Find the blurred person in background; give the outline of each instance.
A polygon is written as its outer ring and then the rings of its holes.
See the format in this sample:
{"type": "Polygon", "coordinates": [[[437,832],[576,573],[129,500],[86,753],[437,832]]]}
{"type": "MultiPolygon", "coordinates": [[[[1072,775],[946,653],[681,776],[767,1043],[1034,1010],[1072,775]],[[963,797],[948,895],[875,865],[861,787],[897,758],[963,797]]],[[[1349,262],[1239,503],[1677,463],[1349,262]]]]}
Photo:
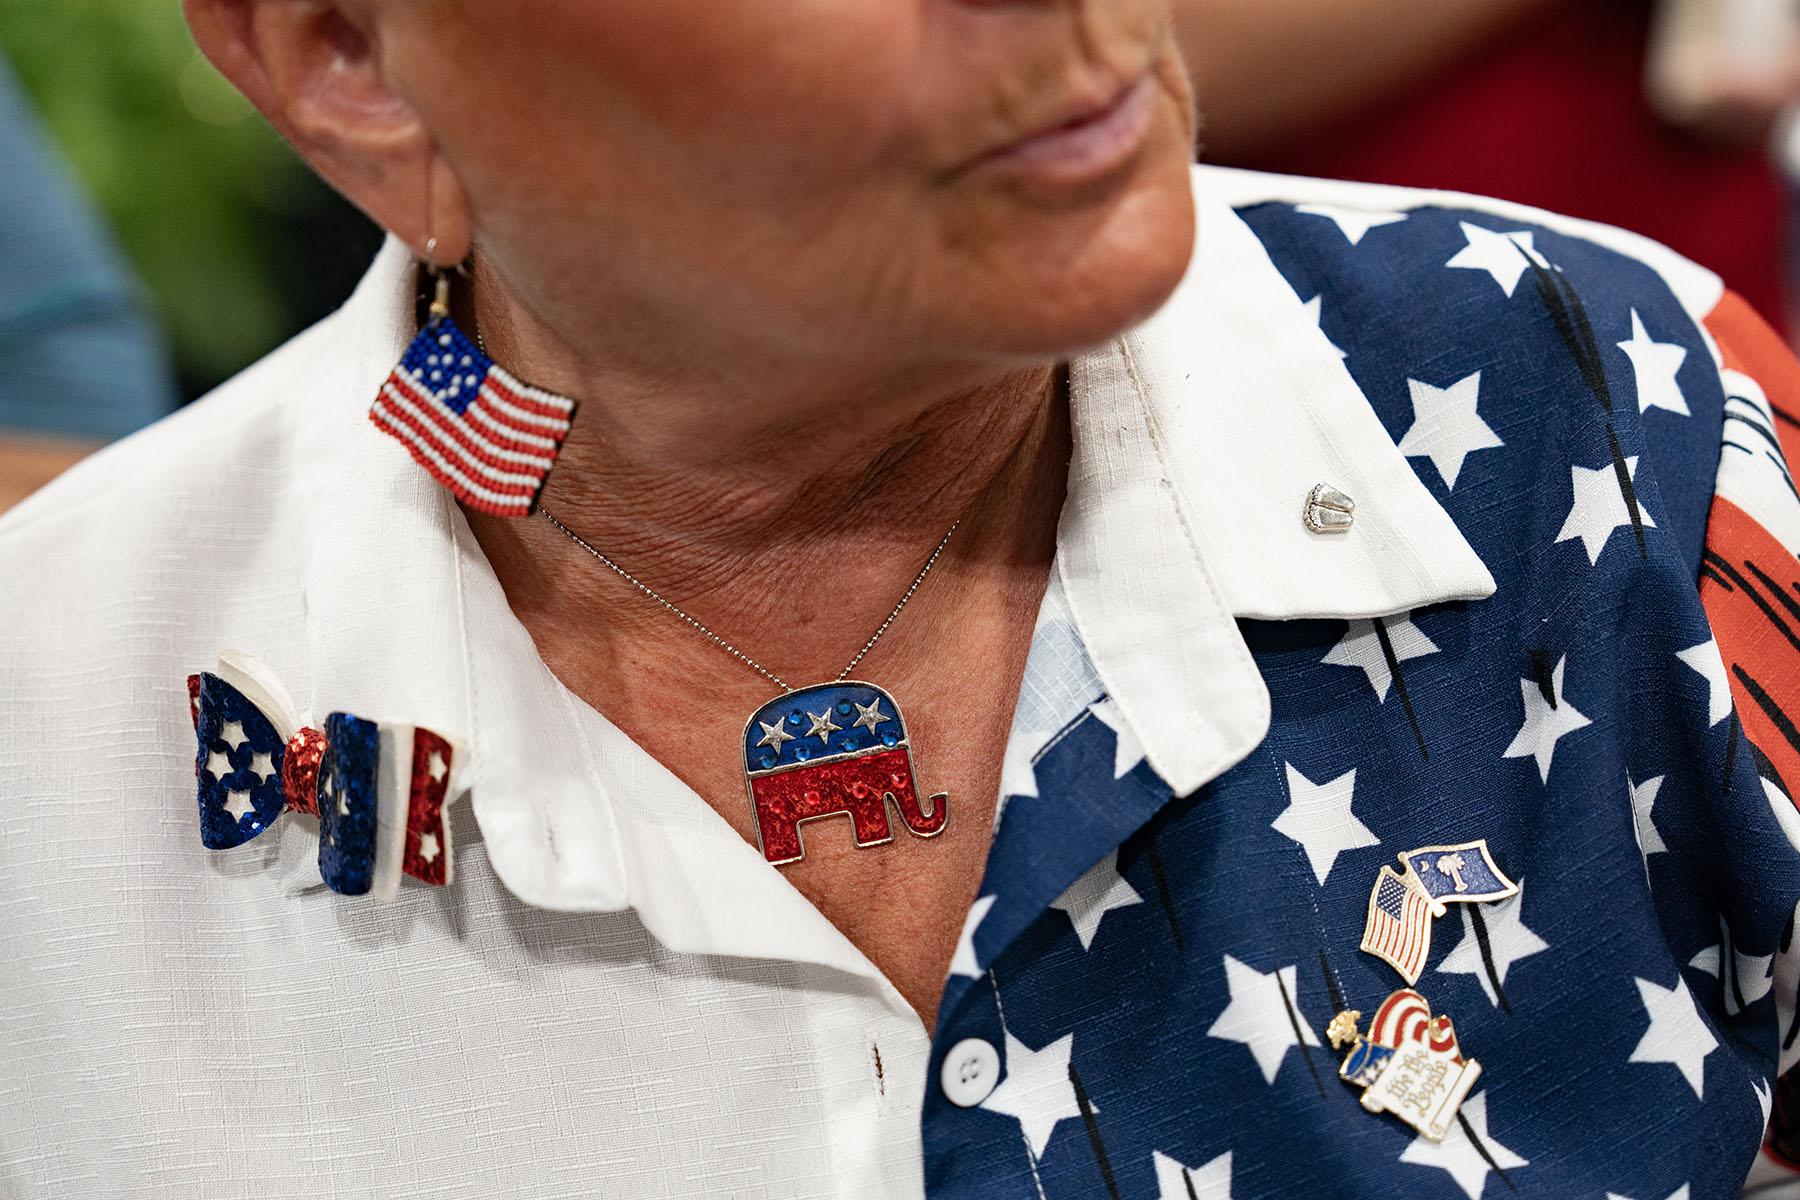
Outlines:
{"type": "Polygon", "coordinates": [[[89,203],[68,178],[44,136],[4,57],[0,57],[0,511],[6,508],[103,443],[129,433],[174,410],[177,394],[163,341],[148,316],[140,290],[89,203]]]}
{"type": "Polygon", "coordinates": [[[1191,0],[1177,7],[1204,117],[1201,138],[1207,160],[1272,171],[1454,190],[1497,196],[1634,229],[1710,267],[1771,320],[1791,324],[1786,187],[1766,145],[1771,122],[1796,96],[1800,55],[1792,5],[1783,0],[1464,0],[1422,4],[1398,0],[1191,0]]]}

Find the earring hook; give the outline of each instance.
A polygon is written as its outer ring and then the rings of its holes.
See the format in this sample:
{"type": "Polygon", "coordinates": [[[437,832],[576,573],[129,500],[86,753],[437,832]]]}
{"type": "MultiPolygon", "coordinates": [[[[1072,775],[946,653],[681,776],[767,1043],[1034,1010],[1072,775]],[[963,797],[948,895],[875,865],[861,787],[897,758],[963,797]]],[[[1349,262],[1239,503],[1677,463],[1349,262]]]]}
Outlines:
{"type": "Polygon", "coordinates": [[[433,275],[435,286],[434,297],[428,309],[430,318],[434,320],[450,317],[450,283],[447,273],[436,262],[436,251],[438,240],[433,236],[428,236],[425,249],[426,265],[433,275]]]}

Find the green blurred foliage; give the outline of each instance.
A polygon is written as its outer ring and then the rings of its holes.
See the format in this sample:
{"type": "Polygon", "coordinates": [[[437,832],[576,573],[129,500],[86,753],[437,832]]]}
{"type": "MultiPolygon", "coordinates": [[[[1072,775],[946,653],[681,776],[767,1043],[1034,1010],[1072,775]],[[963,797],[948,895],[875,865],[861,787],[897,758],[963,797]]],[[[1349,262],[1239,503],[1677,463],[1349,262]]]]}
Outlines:
{"type": "Polygon", "coordinates": [[[306,268],[292,245],[295,228],[343,218],[340,204],[276,134],[194,48],[176,0],[0,0],[0,43],[78,179],[97,202],[154,298],[190,394],[223,379],[276,345],[316,314],[308,288],[283,277],[306,268]]]}

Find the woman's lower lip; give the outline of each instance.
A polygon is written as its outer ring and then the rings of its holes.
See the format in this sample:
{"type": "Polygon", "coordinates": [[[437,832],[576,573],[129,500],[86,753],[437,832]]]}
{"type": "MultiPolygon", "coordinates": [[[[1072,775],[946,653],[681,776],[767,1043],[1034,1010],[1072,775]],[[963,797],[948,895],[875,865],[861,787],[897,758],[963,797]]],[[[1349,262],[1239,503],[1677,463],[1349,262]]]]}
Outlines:
{"type": "Polygon", "coordinates": [[[1076,185],[1109,173],[1136,151],[1148,131],[1154,115],[1155,82],[1148,74],[1107,106],[1079,123],[1063,126],[1011,144],[986,157],[985,164],[1019,171],[1051,184],[1076,185]]]}

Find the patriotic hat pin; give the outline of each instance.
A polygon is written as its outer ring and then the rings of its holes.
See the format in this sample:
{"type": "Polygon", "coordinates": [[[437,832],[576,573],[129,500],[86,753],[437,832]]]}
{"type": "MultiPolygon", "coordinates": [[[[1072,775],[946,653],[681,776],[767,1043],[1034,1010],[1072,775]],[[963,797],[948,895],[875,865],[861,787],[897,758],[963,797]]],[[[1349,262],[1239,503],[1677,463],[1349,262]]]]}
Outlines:
{"type": "Polygon", "coordinates": [[[576,402],[522,383],[489,358],[477,341],[471,341],[450,316],[449,277],[433,264],[428,264],[435,277],[435,293],[426,325],[418,332],[381,388],[369,413],[373,425],[402,442],[417,463],[467,507],[502,517],[527,516],[533,511],[572,422],[576,402]]]}

